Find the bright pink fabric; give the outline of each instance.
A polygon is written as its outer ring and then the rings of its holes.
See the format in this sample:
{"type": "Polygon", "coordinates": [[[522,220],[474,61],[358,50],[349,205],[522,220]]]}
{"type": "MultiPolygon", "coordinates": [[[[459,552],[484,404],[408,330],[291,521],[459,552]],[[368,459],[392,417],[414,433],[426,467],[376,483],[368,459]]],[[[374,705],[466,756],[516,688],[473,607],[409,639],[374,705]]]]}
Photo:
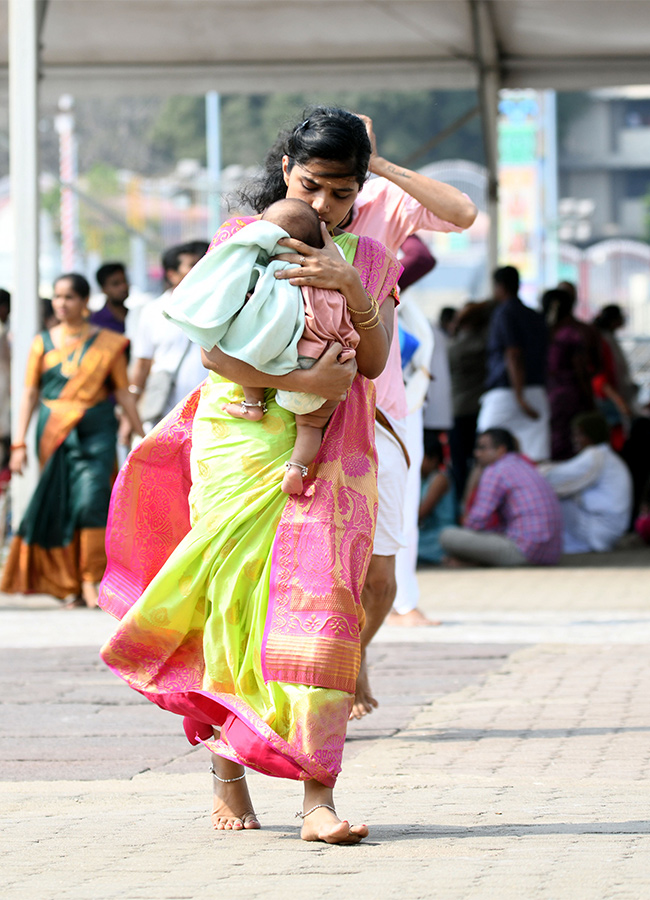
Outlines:
{"type": "Polygon", "coordinates": [[[354,328],[347,307],[345,298],[337,291],[315,288],[303,287],[302,291],[305,310],[305,325],[303,334],[297,346],[298,355],[318,360],[335,339],[345,347],[355,349],[359,342],[359,334],[354,328]]]}
{"type": "MultiPolygon", "coordinates": [[[[347,228],[351,233],[370,236],[385,245],[395,255],[408,236],[420,230],[443,232],[463,232],[461,228],[436,216],[403,190],[384,178],[373,178],[365,184],[355,203],[351,223],[347,228]]],[[[387,363],[383,372],[375,381],[377,393],[377,406],[394,419],[403,419],[408,413],[402,374],[396,311],[393,338],[387,363]]]]}
{"type": "Polygon", "coordinates": [[[119,472],[113,489],[107,524],[106,543],[108,563],[100,588],[100,606],[119,620],[137,600],[180,542],[190,530],[188,495],[191,484],[190,459],[193,420],[200,394],[199,386],[149,434],[144,444],[131,453],[119,472]]]}

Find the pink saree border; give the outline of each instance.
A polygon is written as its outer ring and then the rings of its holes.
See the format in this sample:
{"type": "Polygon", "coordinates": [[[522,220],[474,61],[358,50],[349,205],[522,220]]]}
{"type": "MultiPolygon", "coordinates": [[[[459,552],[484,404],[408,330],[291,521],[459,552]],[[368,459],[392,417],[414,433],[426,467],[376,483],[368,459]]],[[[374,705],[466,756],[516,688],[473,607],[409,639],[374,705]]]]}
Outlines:
{"type": "MultiPolygon", "coordinates": [[[[262,669],[265,680],[307,684],[354,693],[360,660],[359,623],[362,616],[361,593],[372,552],[377,502],[377,461],[374,443],[375,390],[372,383],[358,374],[345,401],[337,405],[301,496],[290,496],[282,514],[272,552],[269,604],[262,648],[262,669]]],[[[367,290],[382,304],[394,288],[402,267],[383,245],[367,237],[359,237],[354,263],[367,290]]]]}

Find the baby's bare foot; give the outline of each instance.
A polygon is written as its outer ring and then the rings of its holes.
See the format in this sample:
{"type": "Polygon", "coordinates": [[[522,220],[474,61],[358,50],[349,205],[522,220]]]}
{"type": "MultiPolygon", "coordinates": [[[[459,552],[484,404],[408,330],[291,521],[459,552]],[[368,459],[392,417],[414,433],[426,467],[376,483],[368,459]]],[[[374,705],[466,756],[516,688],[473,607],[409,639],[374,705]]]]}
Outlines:
{"type": "Polygon", "coordinates": [[[288,461],[285,465],[286,471],[281,486],[281,490],[286,493],[292,495],[301,495],[303,491],[303,479],[307,473],[307,468],[300,463],[292,461],[288,461]]]}
{"type": "Polygon", "coordinates": [[[307,841],[321,841],[332,844],[357,844],[368,835],[369,831],[366,825],[351,826],[346,820],[340,820],[334,811],[324,806],[311,811],[304,819],[301,831],[301,839],[307,841]]]}
{"type": "Polygon", "coordinates": [[[266,410],[264,405],[252,404],[243,401],[239,403],[228,403],[221,408],[230,415],[237,418],[246,419],[250,421],[258,421],[262,419],[266,410]]]}

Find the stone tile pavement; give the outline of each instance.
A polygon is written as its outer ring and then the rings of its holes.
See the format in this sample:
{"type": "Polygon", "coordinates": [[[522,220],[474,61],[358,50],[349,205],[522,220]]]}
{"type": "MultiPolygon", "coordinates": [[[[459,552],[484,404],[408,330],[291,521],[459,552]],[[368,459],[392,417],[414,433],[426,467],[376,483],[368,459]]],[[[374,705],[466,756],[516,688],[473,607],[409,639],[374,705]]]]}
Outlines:
{"type": "MultiPolygon", "coordinates": [[[[422,607],[458,624],[413,633],[387,628],[374,648],[372,678],[383,705],[371,718],[352,725],[336,799],[345,817],[371,825],[371,839],[356,848],[301,844],[292,815],[298,804],[298,786],[252,774],[249,779],[264,830],[245,834],[212,834],[206,812],[210,784],[204,756],[178,741],[174,720],[133,696],[96,666],[92,642],[68,647],[63,639],[21,649],[12,636],[2,653],[0,772],[0,894],[1,898],[177,900],[220,894],[234,897],[305,900],[318,896],[412,900],[515,900],[646,900],[650,895],[650,659],[645,633],[650,605],[646,572],[601,569],[560,571],[424,573],[422,607]],[[523,623],[532,640],[513,642],[512,617],[523,623]],[[489,621],[490,643],[478,632],[489,621]]],[[[77,640],[102,617],[82,610],[71,614],[77,640]]],[[[23,611],[25,625],[46,612],[35,607],[23,611]]],[[[22,610],[0,610],[0,647],[5,616],[22,610]]]]}

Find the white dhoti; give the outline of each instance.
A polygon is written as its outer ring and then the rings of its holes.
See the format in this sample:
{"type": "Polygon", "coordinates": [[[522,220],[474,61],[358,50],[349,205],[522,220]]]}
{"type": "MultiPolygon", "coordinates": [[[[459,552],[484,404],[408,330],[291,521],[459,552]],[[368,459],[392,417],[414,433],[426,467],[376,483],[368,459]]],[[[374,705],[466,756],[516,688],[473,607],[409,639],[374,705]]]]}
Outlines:
{"type": "MultiPolygon", "coordinates": [[[[403,532],[403,513],[408,469],[403,451],[399,443],[388,430],[376,422],[375,433],[378,462],[378,515],[373,548],[373,555],[394,556],[406,543],[403,532]]],[[[391,420],[390,423],[402,441],[406,438],[404,420],[391,420]]]]}
{"type": "Polygon", "coordinates": [[[419,588],[416,572],[419,533],[418,526],[418,518],[421,490],[421,469],[423,457],[423,410],[419,408],[408,415],[404,421],[406,428],[406,438],[405,442],[410,458],[410,466],[407,477],[403,503],[404,525],[403,529],[406,546],[399,549],[396,555],[396,572],[397,592],[393,607],[398,614],[405,614],[416,608],[419,600],[419,588]]]}
{"type": "Polygon", "coordinates": [[[540,418],[534,419],[525,414],[517,402],[512,388],[494,388],[488,391],[482,396],[477,425],[477,435],[490,428],[502,428],[510,431],[518,441],[520,452],[536,462],[550,459],[550,408],[545,388],[538,386],[524,387],[524,397],[528,405],[538,412],[540,418]]]}

